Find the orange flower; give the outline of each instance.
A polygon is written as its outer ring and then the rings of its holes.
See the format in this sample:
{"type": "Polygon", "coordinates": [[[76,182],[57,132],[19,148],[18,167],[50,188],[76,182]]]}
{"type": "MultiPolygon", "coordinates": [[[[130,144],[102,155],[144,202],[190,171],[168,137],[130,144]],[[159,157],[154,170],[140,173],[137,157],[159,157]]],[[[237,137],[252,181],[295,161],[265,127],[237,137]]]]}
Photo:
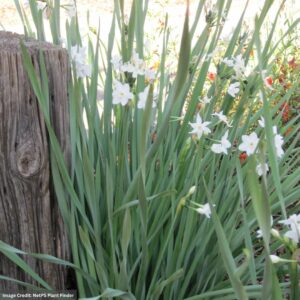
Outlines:
{"type": "Polygon", "coordinates": [[[271,88],[273,84],[273,78],[271,76],[267,76],[269,77],[264,78],[264,82],[267,87],[271,88]]]}
{"type": "Polygon", "coordinates": [[[239,155],[240,162],[241,164],[245,163],[246,159],[247,159],[247,155],[246,152],[244,152],[239,155]]]}
{"type": "Polygon", "coordinates": [[[211,72],[209,72],[207,76],[208,76],[208,78],[210,81],[214,81],[215,79],[215,73],[211,72]]]}

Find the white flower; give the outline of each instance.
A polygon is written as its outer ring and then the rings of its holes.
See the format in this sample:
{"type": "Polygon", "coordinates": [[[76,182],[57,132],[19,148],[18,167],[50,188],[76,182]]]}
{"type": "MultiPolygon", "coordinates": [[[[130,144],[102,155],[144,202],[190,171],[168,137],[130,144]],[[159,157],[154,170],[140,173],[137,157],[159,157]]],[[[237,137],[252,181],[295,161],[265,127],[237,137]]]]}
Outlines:
{"type": "Polygon", "coordinates": [[[297,243],[299,243],[300,241],[300,214],[296,215],[297,214],[294,214],[289,217],[289,218],[285,220],[279,221],[279,223],[286,225],[290,227],[290,230],[285,233],[285,237],[286,236],[291,239],[297,243]]]}
{"type": "Polygon", "coordinates": [[[292,215],[287,219],[279,221],[279,223],[286,225],[291,226],[295,224],[298,225],[296,224],[300,225],[300,214],[296,215],[297,214],[294,214],[292,215]]]}
{"type": "Polygon", "coordinates": [[[86,59],[86,55],[85,53],[86,49],[85,47],[81,47],[77,45],[72,47],[71,48],[71,58],[75,65],[76,73],[76,74],[78,78],[82,78],[86,76],[90,76],[91,74],[91,66],[85,63],[86,59]]]}
{"type": "Polygon", "coordinates": [[[223,122],[229,127],[231,127],[231,125],[230,125],[226,116],[226,115],[223,114],[223,111],[218,112],[220,113],[214,113],[211,115],[216,116],[217,116],[221,122],[223,122]]]}
{"type": "Polygon", "coordinates": [[[243,135],[242,138],[243,143],[239,145],[239,149],[240,151],[244,151],[246,152],[248,156],[252,154],[254,154],[255,151],[259,142],[259,140],[256,133],[254,132],[249,135],[243,135]]]}
{"type": "Polygon", "coordinates": [[[131,63],[133,67],[132,72],[132,77],[137,78],[138,75],[144,75],[145,73],[145,62],[141,59],[139,57],[137,52],[133,51],[132,57],[131,59],[131,63]]]}
{"type": "Polygon", "coordinates": [[[204,96],[203,99],[199,99],[200,103],[205,104],[209,104],[211,102],[212,98],[213,97],[210,97],[204,96]]]}
{"type": "Polygon", "coordinates": [[[276,255],[271,255],[269,256],[272,262],[273,263],[277,263],[281,261],[282,261],[281,258],[276,255]]]}
{"type": "Polygon", "coordinates": [[[119,104],[123,105],[123,106],[127,104],[129,100],[133,98],[133,94],[130,92],[130,88],[128,84],[123,84],[120,82],[116,80],[115,79],[114,86],[113,95],[113,99],[112,103],[115,104],[119,104]]]}
{"type": "Polygon", "coordinates": [[[242,55],[238,55],[237,57],[233,58],[234,63],[233,68],[236,74],[235,78],[240,79],[244,77],[245,75],[246,70],[244,58],[243,60],[242,55]]]}
{"type": "MultiPolygon", "coordinates": [[[[143,92],[139,93],[139,100],[137,104],[137,107],[140,109],[145,109],[146,104],[149,92],[149,86],[147,86],[144,90],[143,92]]],[[[153,102],[152,107],[154,108],[156,106],[155,102],[153,102]]]]}
{"type": "Polygon", "coordinates": [[[279,134],[277,132],[277,128],[275,125],[273,128],[273,132],[275,136],[274,137],[275,148],[277,157],[280,158],[284,155],[284,149],[283,151],[282,147],[284,143],[283,137],[279,134]]]}
{"type": "Polygon", "coordinates": [[[223,59],[223,63],[227,65],[229,67],[233,67],[234,65],[234,61],[233,60],[226,57],[223,59]]]}
{"type": "Polygon", "coordinates": [[[199,114],[197,114],[196,121],[196,123],[189,123],[190,125],[193,129],[190,133],[192,134],[196,134],[199,140],[201,138],[203,134],[206,135],[210,133],[211,131],[207,126],[211,123],[209,122],[202,122],[202,120],[199,114]]]}
{"type": "Polygon", "coordinates": [[[263,117],[261,117],[258,121],[259,124],[261,128],[264,128],[265,126],[265,121],[263,117]]]}
{"type": "Polygon", "coordinates": [[[155,78],[156,73],[155,70],[149,69],[151,68],[146,68],[144,73],[145,75],[146,80],[153,81],[155,78]]]}
{"type": "Polygon", "coordinates": [[[235,96],[239,93],[240,89],[240,83],[238,82],[234,82],[236,83],[230,84],[230,85],[227,92],[229,92],[227,93],[233,97],[237,97],[235,96]]]}
{"type": "Polygon", "coordinates": [[[258,164],[256,168],[256,171],[259,176],[263,176],[262,175],[267,173],[269,171],[269,167],[267,163],[263,163],[265,164],[258,164]]]}
{"type": "Polygon", "coordinates": [[[211,211],[209,203],[207,203],[203,205],[199,208],[195,210],[200,214],[204,215],[208,218],[210,218],[211,214],[211,211]]]}
{"type": "Polygon", "coordinates": [[[231,144],[228,139],[228,129],[223,136],[220,142],[220,144],[214,144],[212,145],[211,150],[215,153],[219,154],[220,153],[228,154],[228,153],[227,149],[230,148],[231,144]]]}
{"type": "Polygon", "coordinates": [[[124,64],[120,66],[120,70],[123,72],[125,72],[132,73],[134,70],[134,66],[129,62],[128,62],[124,63],[124,64]]]}
{"type": "Polygon", "coordinates": [[[114,55],[111,60],[112,65],[114,70],[118,71],[119,70],[120,70],[122,63],[122,58],[119,56],[118,55],[114,55]]]}

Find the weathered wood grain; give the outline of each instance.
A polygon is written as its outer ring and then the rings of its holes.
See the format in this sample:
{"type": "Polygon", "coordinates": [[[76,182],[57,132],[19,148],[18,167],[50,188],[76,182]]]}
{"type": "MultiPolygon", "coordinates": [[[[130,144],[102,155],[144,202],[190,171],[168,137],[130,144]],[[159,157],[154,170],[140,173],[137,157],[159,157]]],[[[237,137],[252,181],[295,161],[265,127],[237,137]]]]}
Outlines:
{"type": "MultiPolygon", "coordinates": [[[[23,66],[19,44],[22,36],[0,31],[0,240],[27,252],[36,253],[45,253],[69,260],[70,254],[68,242],[51,183],[48,139],[43,117],[23,66]]],[[[69,72],[67,51],[59,47],[46,43],[45,44],[32,40],[24,42],[30,52],[35,68],[39,70],[38,50],[43,49],[49,79],[50,101],[50,108],[55,130],[64,152],[66,160],[69,162],[70,153],[69,148],[68,80],[69,72]]],[[[68,287],[68,270],[60,266],[47,263],[43,263],[27,256],[25,259],[34,270],[55,289],[64,289],[68,287]]],[[[31,283],[35,282],[0,253],[0,274],[31,283]]],[[[0,281],[0,290],[16,288],[14,284],[4,281],[0,281]]]]}

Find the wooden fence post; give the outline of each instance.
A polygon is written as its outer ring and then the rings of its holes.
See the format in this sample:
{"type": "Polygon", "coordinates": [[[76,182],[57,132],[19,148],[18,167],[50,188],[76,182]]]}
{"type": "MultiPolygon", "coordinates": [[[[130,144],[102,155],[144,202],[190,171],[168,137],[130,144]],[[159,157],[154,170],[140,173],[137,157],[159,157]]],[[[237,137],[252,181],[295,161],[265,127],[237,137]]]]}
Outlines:
{"type": "MultiPolygon", "coordinates": [[[[0,31],[0,240],[27,252],[36,253],[47,253],[66,260],[70,260],[70,250],[68,240],[53,191],[50,172],[49,151],[49,142],[43,116],[39,108],[37,100],[32,89],[22,62],[20,42],[24,37],[16,34],[0,31]]],[[[38,50],[43,49],[49,80],[49,98],[51,115],[56,134],[64,152],[66,160],[70,162],[69,133],[68,90],[69,68],[68,55],[66,50],[48,43],[31,40],[24,40],[25,45],[29,51],[35,68],[39,70],[38,50]]],[[[57,290],[69,288],[68,270],[64,267],[47,263],[28,257],[24,257],[27,263],[53,288],[57,290]]],[[[31,283],[37,284],[2,254],[0,254],[0,274],[31,283]]],[[[16,285],[8,281],[0,281],[0,290],[16,288],[16,285]]]]}

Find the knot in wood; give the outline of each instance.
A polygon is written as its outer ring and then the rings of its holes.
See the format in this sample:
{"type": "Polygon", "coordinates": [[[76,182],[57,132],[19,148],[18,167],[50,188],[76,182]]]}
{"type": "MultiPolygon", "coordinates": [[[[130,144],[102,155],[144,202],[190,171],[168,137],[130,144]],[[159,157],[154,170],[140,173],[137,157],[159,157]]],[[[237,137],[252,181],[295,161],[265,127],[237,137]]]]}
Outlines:
{"type": "Polygon", "coordinates": [[[17,167],[18,171],[23,177],[27,178],[33,176],[39,172],[41,168],[41,156],[40,152],[32,141],[28,141],[20,145],[17,150],[17,167]]]}

